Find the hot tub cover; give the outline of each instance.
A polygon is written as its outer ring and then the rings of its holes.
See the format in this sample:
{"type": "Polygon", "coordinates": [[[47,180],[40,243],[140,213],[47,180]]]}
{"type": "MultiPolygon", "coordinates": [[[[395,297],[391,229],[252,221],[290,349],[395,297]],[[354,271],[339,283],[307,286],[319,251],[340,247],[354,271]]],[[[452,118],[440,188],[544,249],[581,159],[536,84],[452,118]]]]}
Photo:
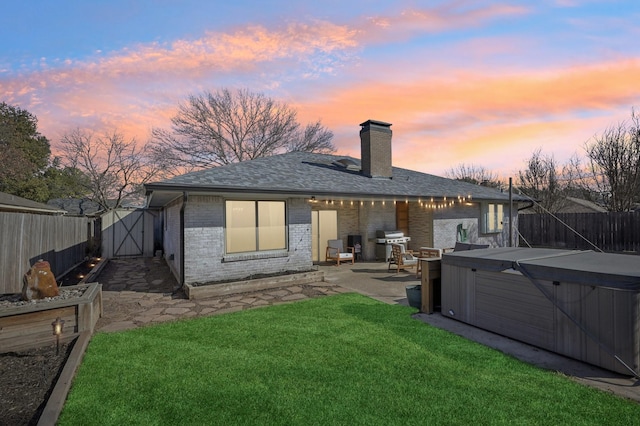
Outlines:
{"type": "Polygon", "coordinates": [[[577,283],[586,285],[599,286],[634,291],[640,291],[640,256],[633,255],[604,253],[589,251],[534,248],[509,247],[507,248],[490,248],[459,252],[445,253],[442,259],[442,265],[452,265],[480,270],[501,271],[512,269],[523,272],[536,279],[552,281],[577,283]]]}

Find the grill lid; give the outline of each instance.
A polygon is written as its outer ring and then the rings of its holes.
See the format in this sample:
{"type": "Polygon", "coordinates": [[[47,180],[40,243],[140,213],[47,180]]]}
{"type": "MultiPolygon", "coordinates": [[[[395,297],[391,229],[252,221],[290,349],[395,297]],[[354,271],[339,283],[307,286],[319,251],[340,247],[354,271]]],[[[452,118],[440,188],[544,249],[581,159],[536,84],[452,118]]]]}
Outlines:
{"type": "Polygon", "coordinates": [[[376,238],[384,238],[388,239],[395,238],[400,238],[404,237],[404,233],[401,231],[397,230],[391,231],[380,230],[376,231],[376,238]]]}

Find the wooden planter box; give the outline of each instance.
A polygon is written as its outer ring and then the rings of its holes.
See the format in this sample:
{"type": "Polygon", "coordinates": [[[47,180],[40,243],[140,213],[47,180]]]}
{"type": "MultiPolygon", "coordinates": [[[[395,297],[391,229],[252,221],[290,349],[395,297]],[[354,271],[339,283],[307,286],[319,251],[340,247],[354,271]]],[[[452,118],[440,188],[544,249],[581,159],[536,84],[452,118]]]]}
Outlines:
{"type": "Polygon", "coordinates": [[[221,296],[232,294],[256,291],[273,288],[324,281],[324,272],[320,271],[313,271],[309,272],[299,273],[251,280],[245,280],[223,283],[215,283],[199,286],[194,286],[187,284],[183,285],[186,294],[189,299],[201,299],[210,297],[221,296]]]}
{"type": "Polygon", "coordinates": [[[86,288],[84,294],[80,297],[6,308],[0,309],[0,352],[17,351],[54,343],[56,339],[53,335],[52,322],[59,318],[65,321],[61,341],[72,340],[85,331],[93,332],[95,324],[102,315],[102,285],[98,283],[90,283],[64,287],[65,289],[86,288]]]}

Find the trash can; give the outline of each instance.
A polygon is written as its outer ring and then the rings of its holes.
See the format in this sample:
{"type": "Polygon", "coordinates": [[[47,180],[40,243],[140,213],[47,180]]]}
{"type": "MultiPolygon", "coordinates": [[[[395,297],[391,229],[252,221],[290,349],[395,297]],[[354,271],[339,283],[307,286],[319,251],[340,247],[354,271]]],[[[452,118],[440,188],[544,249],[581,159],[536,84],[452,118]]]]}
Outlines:
{"type": "Polygon", "coordinates": [[[362,239],[361,235],[348,235],[347,244],[348,247],[354,247],[354,250],[355,260],[359,260],[358,259],[362,260],[362,239]]]}
{"type": "Polygon", "coordinates": [[[421,285],[410,285],[406,287],[406,293],[409,306],[420,309],[422,300],[421,285]]]}

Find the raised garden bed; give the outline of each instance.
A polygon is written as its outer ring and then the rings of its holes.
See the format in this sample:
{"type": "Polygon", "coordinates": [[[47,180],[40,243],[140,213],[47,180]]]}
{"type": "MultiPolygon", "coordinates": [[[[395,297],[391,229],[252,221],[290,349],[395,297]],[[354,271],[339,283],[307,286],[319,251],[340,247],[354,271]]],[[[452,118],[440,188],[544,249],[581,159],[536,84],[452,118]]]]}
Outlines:
{"type": "Polygon", "coordinates": [[[227,282],[219,282],[196,285],[185,284],[184,289],[185,293],[189,299],[199,299],[232,294],[243,292],[248,292],[280,287],[287,285],[292,285],[305,284],[324,281],[324,272],[320,271],[310,271],[306,272],[271,276],[263,278],[249,279],[227,282]]]}
{"type": "Polygon", "coordinates": [[[93,332],[96,323],[102,314],[102,302],[101,283],[89,283],[72,286],[61,287],[61,292],[72,293],[77,292],[77,296],[65,298],[60,297],[31,302],[20,303],[1,307],[0,312],[0,352],[16,351],[50,344],[54,339],[52,331],[52,322],[59,318],[65,321],[61,341],[65,342],[76,338],[81,333],[85,331],[93,332]]]}

